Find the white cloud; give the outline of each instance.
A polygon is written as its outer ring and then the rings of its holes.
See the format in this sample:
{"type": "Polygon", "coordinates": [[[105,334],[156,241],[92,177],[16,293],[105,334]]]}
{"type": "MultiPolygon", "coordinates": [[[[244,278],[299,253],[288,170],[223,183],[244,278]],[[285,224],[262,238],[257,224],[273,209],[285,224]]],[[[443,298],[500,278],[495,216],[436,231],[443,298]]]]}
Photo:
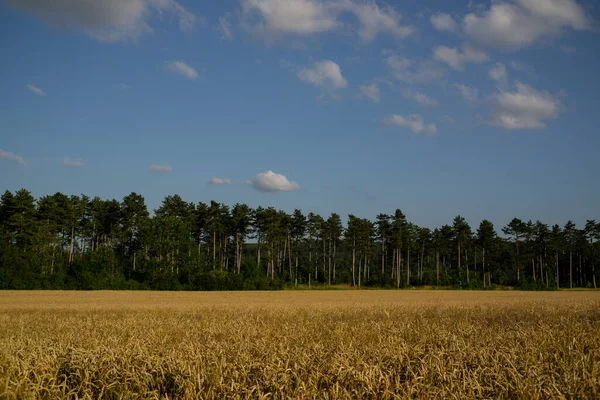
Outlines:
{"type": "Polygon", "coordinates": [[[419,104],[425,106],[438,106],[439,102],[435,99],[430,98],[424,94],[420,92],[408,89],[402,90],[405,98],[411,99],[415,101],[419,104]]]}
{"type": "Polygon", "coordinates": [[[450,14],[439,13],[431,16],[430,20],[432,24],[437,30],[442,31],[447,31],[454,32],[458,30],[458,26],[450,14]]]}
{"type": "Polygon", "coordinates": [[[228,185],[232,183],[232,181],[228,179],[224,179],[216,177],[213,177],[208,183],[211,185],[228,185]]]}
{"type": "Polygon", "coordinates": [[[166,63],[166,69],[170,71],[181,75],[189,79],[198,79],[199,75],[196,70],[196,69],[188,65],[182,61],[174,61],[166,63]]]}
{"type": "Polygon", "coordinates": [[[383,32],[399,38],[403,38],[414,34],[414,29],[409,26],[404,26],[400,24],[400,14],[391,7],[380,8],[375,2],[362,2],[346,0],[342,4],[341,10],[352,13],[358,19],[360,26],[358,33],[360,38],[365,42],[371,42],[378,34],[383,32]]]}
{"type": "Polygon", "coordinates": [[[529,46],[543,38],[560,35],[565,29],[582,30],[592,29],[592,21],[586,14],[585,10],[574,0],[514,0],[493,2],[490,8],[482,12],[472,13],[465,16],[463,23],[464,32],[472,41],[488,47],[515,50],[521,49],[529,46]]]}
{"type": "Polygon", "coordinates": [[[148,169],[148,171],[153,172],[172,172],[173,168],[169,165],[158,165],[154,164],[156,165],[150,165],[148,169]]]}
{"type": "Polygon", "coordinates": [[[335,17],[324,3],[311,0],[242,0],[242,11],[245,17],[254,28],[266,34],[299,34],[301,35],[318,33],[330,30],[336,27],[338,23],[335,17]]]}
{"type": "Polygon", "coordinates": [[[312,68],[301,68],[297,74],[298,78],[317,87],[338,89],[346,87],[349,84],[343,76],[339,65],[332,61],[328,60],[317,62],[315,62],[312,68]]]}
{"type": "Polygon", "coordinates": [[[380,103],[380,90],[377,84],[372,84],[370,85],[364,85],[360,86],[360,89],[363,95],[370,99],[372,101],[376,103],[380,103]]]}
{"type": "Polygon", "coordinates": [[[504,64],[500,63],[495,63],[489,71],[489,77],[497,82],[501,84],[506,84],[508,77],[507,69],[506,68],[504,64]]]}
{"type": "Polygon", "coordinates": [[[392,52],[384,53],[385,61],[395,78],[405,83],[414,84],[428,83],[439,80],[445,75],[446,71],[434,62],[430,60],[420,61],[402,56],[392,52]]]}
{"type": "Polygon", "coordinates": [[[233,40],[234,36],[233,31],[230,20],[231,15],[229,12],[224,15],[225,16],[219,17],[219,28],[221,32],[221,39],[224,40],[233,40]]]}
{"type": "Polygon", "coordinates": [[[64,157],[63,160],[63,165],[69,167],[82,167],[85,165],[82,159],[80,158],[74,158],[64,157]]]}
{"type": "Polygon", "coordinates": [[[104,42],[115,42],[129,40],[134,40],[153,31],[147,21],[153,16],[157,15],[170,14],[178,18],[180,30],[185,31],[193,29],[197,17],[174,0],[97,0],[93,1],[71,0],[50,1],[46,0],[7,0],[10,4],[33,13],[54,25],[81,29],[97,40],[104,42]]]}
{"type": "Polygon", "coordinates": [[[466,100],[470,102],[477,102],[479,97],[479,92],[477,88],[470,87],[463,84],[454,84],[454,87],[458,89],[461,93],[462,97],[466,100]]]}
{"type": "Polygon", "coordinates": [[[46,94],[43,90],[31,84],[27,84],[26,87],[31,91],[36,94],[40,96],[45,96],[46,94]]]}
{"type": "Polygon", "coordinates": [[[343,15],[350,14],[358,21],[358,35],[364,42],[370,42],[380,33],[387,33],[393,36],[401,38],[411,35],[415,30],[411,27],[400,24],[400,14],[391,7],[380,7],[374,2],[369,2],[353,0],[242,0],[242,17],[246,27],[267,36],[296,35],[308,36],[334,30],[349,25],[348,21],[342,21],[343,15]]]}
{"type": "Polygon", "coordinates": [[[14,162],[18,164],[26,167],[28,165],[27,164],[22,157],[17,155],[10,152],[5,151],[1,149],[0,150],[0,159],[3,159],[14,162]]]}
{"type": "Polygon", "coordinates": [[[125,90],[130,88],[130,86],[124,83],[122,83],[119,85],[120,89],[125,90]]]}
{"type": "Polygon", "coordinates": [[[505,129],[513,130],[516,129],[538,129],[546,127],[543,120],[556,118],[560,110],[560,104],[558,100],[547,91],[538,91],[528,85],[518,82],[516,84],[516,91],[512,92],[504,91],[497,93],[494,97],[494,104],[492,110],[492,123],[505,129]]]}
{"type": "Polygon", "coordinates": [[[475,49],[469,46],[463,46],[461,51],[455,47],[451,48],[446,46],[437,46],[433,52],[433,57],[435,60],[443,62],[447,64],[452,68],[461,72],[464,68],[463,64],[470,62],[479,63],[487,61],[489,58],[486,53],[475,49]]]}
{"type": "Polygon", "coordinates": [[[407,127],[411,129],[413,133],[418,134],[425,134],[428,136],[434,136],[437,132],[437,127],[433,124],[425,124],[422,116],[417,114],[408,115],[407,118],[401,115],[395,114],[386,119],[385,123],[402,127],[407,127]]]}
{"type": "Polygon", "coordinates": [[[279,174],[269,170],[258,174],[254,179],[245,181],[245,183],[249,184],[256,189],[263,192],[280,192],[295,191],[300,189],[300,186],[294,181],[290,181],[285,175],[279,174]]]}

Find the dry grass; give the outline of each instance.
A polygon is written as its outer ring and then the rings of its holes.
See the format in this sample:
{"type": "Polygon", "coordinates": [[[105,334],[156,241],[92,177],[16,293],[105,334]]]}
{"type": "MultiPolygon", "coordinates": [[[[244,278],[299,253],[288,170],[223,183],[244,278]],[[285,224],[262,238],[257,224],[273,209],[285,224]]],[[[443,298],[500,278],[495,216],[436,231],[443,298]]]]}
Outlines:
{"type": "Polygon", "coordinates": [[[320,291],[314,292],[188,293],[130,292],[0,292],[0,398],[318,398],[469,398],[520,398],[525,399],[568,398],[600,398],[600,292],[551,293],[416,291],[320,291]]]}

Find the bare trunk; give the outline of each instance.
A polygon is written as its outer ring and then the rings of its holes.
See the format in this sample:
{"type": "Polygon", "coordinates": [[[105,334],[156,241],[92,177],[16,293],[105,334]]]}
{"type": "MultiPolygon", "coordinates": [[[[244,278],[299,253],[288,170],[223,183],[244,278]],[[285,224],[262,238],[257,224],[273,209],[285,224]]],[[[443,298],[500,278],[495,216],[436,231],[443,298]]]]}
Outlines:
{"type": "Polygon", "coordinates": [[[216,259],[216,231],[213,231],[213,270],[215,269],[216,259]]]}
{"type": "Polygon", "coordinates": [[[572,274],[573,270],[572,265],[572,251],[570,251],[570,286],[571,290],[573,287],[573,283],[572,274]]]}
{"type": "Polygon", "coordinates": [[[440,286],[439,285],[439,253],[436,249],[436,285],[440,286]]]}
{"type": "Polygon", "coordinates": [[[382,276],[383,276],[385,268],[384,269],[385,263],[385,237],[382,237],[382,246],[381,265],[381,272],[382,276]]]}
{"type": "Polygon", "coordinates": [[[70,265],[73,261],[74,240],[74,225],[72,228],[70,242],[69,259],[69,263],[70,265]]]}
{"type": "Polygon", "coordinates": [[[329,239],[328,258],[328,284],[330,287],[331,283],[332,263],[331,255],[332,249],[332,247],[331,238],[329,239]]]}
{"type": "Polygon", "coordinates": [[[560,288],[559,281],[559,269],[558,256],[558,252],[555,253],[556,267],[556,285],[557,289],[560,288]]]}
{"type": "Polygon", "coordinates": [[[407,248],[407,286],[410,286],[410,245],[408,245],[407,248]]]}
{"type": "Polygon", "coordinates": [[[334,241],[333,246],[333,283],[336,284],[336,241],[334,241]]]}
{"type": "Polygon", "coordinates": [[[536,276],[535,267],[535,263],[534,258],[531,259],[532,263],[532,273],[534,281],[534,282],[537,281],[536,276]]]}
{"type": "Polygon", "coordinates": [[[356,287],[355,270],[355,238],[353,238],[352,258],[352,273],[353,287],[356,287]]]}

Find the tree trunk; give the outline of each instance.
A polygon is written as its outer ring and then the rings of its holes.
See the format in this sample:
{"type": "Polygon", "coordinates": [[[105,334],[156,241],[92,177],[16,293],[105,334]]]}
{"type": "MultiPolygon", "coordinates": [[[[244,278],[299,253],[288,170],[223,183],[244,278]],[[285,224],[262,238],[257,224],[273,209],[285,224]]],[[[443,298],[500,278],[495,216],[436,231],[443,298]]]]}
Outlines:
{"type": "Polygon", "coordinates": [[[486,277],[485,273],[486,275],[485,254],[485,247],[483,247],[482,250],[482,266],[484,277],[483,284],[484,282],[484,288],[486,285],[485,279],[486,277]]]}
{"type": "Polygon", "coordinates": [[[385,238],[386,237],[382,236],[382,246],[381,265],[381,272],[382,276],[383,276],[385,268],[384,269],[385,263],[385,238]]]}
{"type": "Polygon", "coordinates": [[[436,250],[436,285],[439,286],[439,252],[440,251],[436,250]]]}
{"type": "Polygon", "coordinates": [[[410,245],[408,245],[407,248],[407,286],[410,286],[410,245]]]}
{"type": "Polygon", "coordinates": [[[355,238],[353,238],[352,258],[352,273],[353,287],[356,287],[355,270],[355,238]]]}
{"type": "Polygon", "coordinates": [[[73,261],[74,240],[74,225],[72,228],[70,242],[69,259],[69,263],[70,265],[73,261]]]}
{"type": "Polygon", "coordinates": [[[531,259],[532,263],[532,273],[534,282],[537,281],[536,276],[535,267],[535,263],[534,258],[531,259]]]}
{"type": "Polygon", "coordinates": [[[334,241],[333,246],[333,280],[334,286],[336,283],[336,241],[334,241]]]}
{"type": "Polygon", "coordinates": [[[572,265],[572,251],[570,251],[570,286],[571,290],[573,287],[573,283],[572,274],[573,270],[572,265]]]}
{"type": "Polygon", "coordinates": [[[329,238],[328,255],[328,284],[330,287],[331,283],[332,263],[331,253],[332,251],[332,247],[331,238],[329,238]]]}
{"type": "Polygon", "coordinates": [[[558,252],[555,253],[556,267],[556,286],[558,290],[560,287],[559,281],[560,283],[559,276],[559,269],[558,256],[558,252]]]}

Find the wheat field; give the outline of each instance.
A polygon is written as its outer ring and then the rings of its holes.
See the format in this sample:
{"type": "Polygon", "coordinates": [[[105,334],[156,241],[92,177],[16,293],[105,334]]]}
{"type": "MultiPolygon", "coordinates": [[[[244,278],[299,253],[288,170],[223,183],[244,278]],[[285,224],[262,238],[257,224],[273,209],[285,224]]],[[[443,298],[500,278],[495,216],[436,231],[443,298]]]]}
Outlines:
{"type": "Polygon", "coordinates": [[[342,291],[190,293],[156,292],[28,292],[0,291],[0,398],[84,399],[199,399],[250,398],[347,399],[436,398],[443,399],[563,399],[600,398],[600,292],[558,292],[342,291]]]}

